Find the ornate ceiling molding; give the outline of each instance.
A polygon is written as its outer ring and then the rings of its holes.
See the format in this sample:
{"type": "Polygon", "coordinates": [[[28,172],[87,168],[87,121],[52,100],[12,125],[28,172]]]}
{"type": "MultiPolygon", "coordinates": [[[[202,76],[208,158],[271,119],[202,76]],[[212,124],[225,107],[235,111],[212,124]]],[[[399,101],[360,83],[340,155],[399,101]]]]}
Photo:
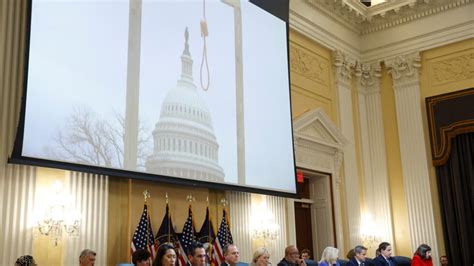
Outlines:
{"type": "Polygon", "coordinates": [[[321,11],[328,16],[360,35],[366,34],[382,30],[399,25],[454,8],[469,4],[473,0],[389,0],[384,3],[370,7],[366,7],[357,0],[306,0],[312,7],[321,11]]]}

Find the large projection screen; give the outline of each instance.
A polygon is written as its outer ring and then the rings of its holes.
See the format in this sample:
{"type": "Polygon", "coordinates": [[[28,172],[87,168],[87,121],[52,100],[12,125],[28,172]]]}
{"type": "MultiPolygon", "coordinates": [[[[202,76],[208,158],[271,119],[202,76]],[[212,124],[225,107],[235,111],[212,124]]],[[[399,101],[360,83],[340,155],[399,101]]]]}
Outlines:
{"type": "Polygon", "coordinates": [[[296,191],[294,152],[292,130],[288,50],[288,0],[268,1],[210,0],[31,0],[24,96],[17,136],[10,162],[42,166],[203,187],[238,190],[295,197],[296,191]]]}

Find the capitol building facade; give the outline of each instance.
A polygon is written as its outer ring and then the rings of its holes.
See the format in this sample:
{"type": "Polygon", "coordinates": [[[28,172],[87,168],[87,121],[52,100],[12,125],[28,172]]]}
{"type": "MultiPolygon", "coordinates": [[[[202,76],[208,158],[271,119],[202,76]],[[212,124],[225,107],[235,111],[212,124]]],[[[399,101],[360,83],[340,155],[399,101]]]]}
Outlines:
{"type": "Polygon", "coordinates": [[[225,173],[218,162],[219,145],[213,131],[211,115],[204,99],[198,92],[197,88],[193,81],[192,70],[193,61],[190,54],[188,41],[189,36],[186,28],[185,37],[185,47],[181,57],[182,67],[181,76],[175,87],[168,92],[163,102],[159,119],[153,131],[153,138],[154,142],[153,153],[146,161],[146,171],[157,174],[213,182],[224,182],[225,173]]]}

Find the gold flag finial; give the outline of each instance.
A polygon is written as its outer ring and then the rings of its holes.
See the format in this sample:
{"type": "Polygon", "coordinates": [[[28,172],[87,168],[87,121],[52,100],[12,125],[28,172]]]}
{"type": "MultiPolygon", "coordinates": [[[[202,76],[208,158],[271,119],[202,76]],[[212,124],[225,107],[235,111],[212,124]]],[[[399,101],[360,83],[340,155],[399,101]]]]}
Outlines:
{"type": "Polygon", "coordinates": [[[191,204],[194,200],[195,202],[195,198],[191,195],[193,194],[188,194],[186,200],[187,198],[187,201],[191,204]]]}
{"type": "Polygon", "coordinates": [[[167,205],[169,201],[169,199],[168,194],[167,191],[165,195],[166,203],[167,205]]]}
{"type": "Polygon", "coordinates": [[[148,200],[151,196],[149,191],[147,190],[146,189],[143,193],[145,203],[147,203],[147,198],[148,200]]]}
{"type": "Polygon", "coordinates": [[[221,202],[222,206],[225,208],[228,203],[228,201],[224,198],[222,198],[220,202],[221,202]]]}

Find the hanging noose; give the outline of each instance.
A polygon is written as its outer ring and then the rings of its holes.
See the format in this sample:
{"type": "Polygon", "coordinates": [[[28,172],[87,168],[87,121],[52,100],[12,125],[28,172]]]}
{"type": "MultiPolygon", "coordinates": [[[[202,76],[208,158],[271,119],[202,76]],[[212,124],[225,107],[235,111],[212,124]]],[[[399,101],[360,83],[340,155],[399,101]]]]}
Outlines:
{"type": "Polygon", "coordinates": [[[200,69],[200,80],[201,88],[205,91],[207,91],[209,87],[210,83],[210,76],[208,63],[206,38],[208,35],[208,30],[205,11],[206,13],[206,5],[205,0],[203,0],[203,18],[200,22],[201,30],[201,35],[203,39],[203,52],[201,64],[200,69]],[[203,73],[204,69],[207,73],[207,84],[204,83],[203,78],[203,73]]]}

